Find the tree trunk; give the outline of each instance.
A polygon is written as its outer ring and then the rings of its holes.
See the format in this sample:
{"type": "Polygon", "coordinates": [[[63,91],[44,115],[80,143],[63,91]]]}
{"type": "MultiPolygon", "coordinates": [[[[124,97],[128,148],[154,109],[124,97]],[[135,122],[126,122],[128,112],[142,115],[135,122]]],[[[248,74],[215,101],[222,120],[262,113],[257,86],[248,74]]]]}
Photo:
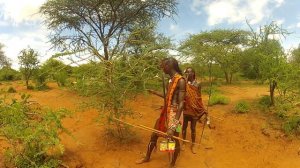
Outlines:
{"type": "Polygon", "coordinates": [[[275,89],[277,85],[277,82],[273,80],[270,82],[270,96],[271,102],[270,106],[274,106],[275,104],[274,95],[275,89]]]}
{"type": "Polygon", "coordinates": [[[109,60],[109,55],[108,46],[108,42],[103,43],[104,45],[103,44],[104,54],[104,60],[107,61],[109,60]]]}
{"type": "Polygon", "coordinates": [[[29,80],[27,78],[26,80],[26,88],[28,89],[29,84],[29,80]]]}
{"type": "Polygon", "coordinates": [[[228,73],[226,71],[224,72],[225,76],[226,82],[228,85],[230,82],[228,73]]]}
{"type": "Polygon", "coordinates": [[[233,77],[233,73],[230,73],[230,80],[229,82],[231,85],[233,77]]]}

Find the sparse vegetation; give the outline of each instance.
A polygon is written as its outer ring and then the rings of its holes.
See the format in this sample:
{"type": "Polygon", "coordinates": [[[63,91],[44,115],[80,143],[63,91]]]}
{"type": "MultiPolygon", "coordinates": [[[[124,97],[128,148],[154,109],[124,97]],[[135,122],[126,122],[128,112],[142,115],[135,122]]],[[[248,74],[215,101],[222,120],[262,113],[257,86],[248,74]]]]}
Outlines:
{"type": "Polygon", "coordinates": [[[219,94],[220,92],[220,91],[216,85],[212,85],[211,89],[210,86],[208,86],[201,90],[202,93],[210,95],[209,94],[215,95],[213,94],[219,94]]]}
{"type": "Polygon", "coordinates": [[[34,88],[38,90],[45,90],[49,88],[47,85],[47,79],[48,75],[47,71],[41,68],[40,69],[36,69],[36,70],[33,77],[34,78],[35,86],[34,88]]]}
{"type": "Polygon", "coordinates": [[[0,71],[0,81],[12,81],[21,79],[21,74],[17,71],[13,69],[9,68],[2,68],[0,71]]]}
{"type": "Polygon", "coordinates": [[[61,110],[53,111],[49,109],[40,110],[32,109],[28,103],[29,95],[22,95],[22,101],[13,100],[12,103],[6,104],[4,100],[0,100],[0,107],[1,111],[0,116],[0,136],[5,139],[10,146],[5,152],[5,158],[6,166],[11,167],[16,167],[29,168],[36,167],[53,168],[58,167],[61,162],[60,158],[64,152],[64,146],[60,143],[59,132],[62,131],[66,131],[60,120],[66,116],[66,110],[61,110]]]}
{"type": "Polygon", "coordinates": [[[258,103],[260,103],[258,104],[264,107],[269,107],[271,104],[271,100],[269,96],[265,95],[266,96],[263,96],[260,98],[258,103]]]}
{"type": "Polygon", "coordinates": [[[290,135],[291,134],[300,135],[300,116],[298,115],[295,115],[288,117],[283,124],[283,128],[284,132],[290,135]]]}
{"type": "Polygon", "coordinates": [[[234,110],[234,112],[239,113],[246,113],[250,111],[250,106],[248,102],[244,101],[240,101],[235,105],[234,110]]]}
{"type": "MultiPolygon", "coordinates": [[[[180,167],[264,167],[300,167],[296,152],[300,155],[300,44],[295,48],[295,37],[299,37],[299,20],[297,16],[300,10],[285,14],[289,7],[294,10],[300,2],[283,0],[246,1],[238,0],[192,0],[188,1],[178,0],[53,0],[29,1],[14,5],[14,1],[0,0],[1,13],[0,18],[1,39],[0,44],[0,168],[36,168],[135,167],[131,157],[144,149],[154,130],[150,129],[158,117],[164,117],[163,110],[176,112],[176,107],[184,107],[184,113],[199,114],[204,109],[195,107],[201,100],[208,113],[197,121],[196,135],[194,129],[196,116],[180,115],[189,120],[187,140],[191,141],[191,151],[186,149],[182,159],[178,159],[180,167]],[[161,74],[176,67],[177,75],[186,67],[192,67],[196,72],[195,76],[201,87],[202,97],[181,88],[184,83],[180,81],[176,88],[172,86],[175,82],[171,79],[175,72],[165,76],[161,74]],[[205,149],[218,148],[201,154],[215,156],[212,160],[190,158],[197,143],[205,144],[205,149]],[[165,64],[160,61],[168,57],[177,58],[179,67],[165,64]],[[154,90],[159,92],[172,91],[176,96],[149,95],[154,90]],[[77,110],[75,117],[68,117],[69,111],[58,107],[64,107],[77,110]],[[186,103],[190,102],[192,107],[178,102],[184,95],[196,98],[185,97],[186,103]],[[76,142],[71,142],[67,136],[71,134],[66,128],[74,132],[76,142]],[[194,17],[200,14],[203,18],[194,23],[194,17]],[[230,157],[221,158],[225,151],[229,151],[230,157]],[[266,21],[268,16],[275,16],[273,21],[266,21]],[[19,46],[29,46],[19,51],[19,46]],[[248,20],[242,24],[243,17],[248,20]],[[163,107],[171,102],[172,106],[163,107]],[[182,13],[183,9],[189,13],[182,13]]],[[[169,122],[168,114],[164,122],[168,134],[175,133],[171,131],[179,121],[169,122]]],[[[145,167],[167,167],[159,161],[166,160],[167,154],[160,154],[165,159],[158,159],[145,167]]],[[[174,139],[169,136],[164,136],[167,145],[174,139]]],[[[153,135],[148,149],[155,145],[153,135]]],[[[191,78],[188,74],[184,74],[187,83],[191,78]]],[[[148,161],[148,155],[141,161],[148,161]]],[[[172,63],[177,61],[166,61],[172,63]]]]}
{"type": "Polygon", "coordinates": [[[219,94],[213,94],[211,97],[211,98],[208,104],[209,104],[209,106],[217,105],[218,104],[222,105],[226,105],[230,103],[230,99],[229,98],[219,94]]]}
{"type": "Polygon", "coordinates": [[[69,79],[71,72],[72,74],[72,67],[69,66],[65,64],[61,61],[57,60],[53,58],[49,58],[44,64],[43,63],[39,70],[42,71],[46,79],[50,81],[54,81],[61,87],[65,86],[67,83],[68,77],[69,79]]]}
{"type": "Polygon", "coordinates": [[[9,93],[16,93],[17,92],[15,88],[11,86],[10,86],[7,91],[9,93]]]}
{"type": "Polygon", "coordinates": [[[32,85],[30,83],[27,87],[28,90],[34,90],[36,88],[32,85]]]}
{"type": "Polygon", "coordinates": [[[33,77],[35,72],[38,68],[39,65],[38,54],[34,49],[30,48],[26,49],[23,49],[18,57],[20,66],[20,70],[22,74],[26,84],[27,89],[30,89],[28,88],[29,84],[29,80],[33,77]]]}
{"type": "Polygon", "coordinates": [[[61,72],[57,72],[55,75],[55,79],[58,85],[58,86],[62,87],[66,86],[68,78],[68,76],[67,72],[63,71],[59,71],[61,72]]]}

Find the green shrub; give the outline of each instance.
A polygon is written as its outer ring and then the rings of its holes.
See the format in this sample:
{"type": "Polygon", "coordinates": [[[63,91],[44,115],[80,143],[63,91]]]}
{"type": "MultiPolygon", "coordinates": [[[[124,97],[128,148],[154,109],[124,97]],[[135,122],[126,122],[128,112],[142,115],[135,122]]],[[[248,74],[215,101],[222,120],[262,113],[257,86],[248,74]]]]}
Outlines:
{"type": "Polygon", "coordinates": [[[287,117],[287,115],[285,111],[277,110],[276,109],[275,114],[276,116],[281,119],[286,119],[287,117]]]}
{"type": "Polygon", "coordinates": [[[15,93],[18,92],[14,89],[16,88],[14,88],[11,86],[10,86],[7,91],[9,93],[15,93]]]}
{"type": "Polygon", "coordinates": [[[84,79],[77,79],[77,81],[72,83],[71,88],[72,89],[76,91],[79,95],[84,96],[89,96],[91,91],[90,90],[90,86],[89,86],[87,81],[84,79]]]}
{"type": "Polygon", "coordinates": [[[282,127],[285,133],[290,134],[299,134],[300,132],[300,116],[294,115],[289,117],[288,117],[284,123],[283,122],[283,127],[282,127]]]}
{"type": "Polygon", "coordinates": [[[41,85],[38,85],[33,88],[37,90],[39,91],[48,90],[49,88],[49,86],[45,84],[41,85]]]}
{"type": "Polygon", "coordinates": [[[74,67],[73,73],[72,75],[76,82],[71,84],[72,89],[73,89],[83,96],[88,96],[93,94],[94,93],[99,91],[103,86],[100,86],[99,82],[95,82],[101,77],[104,78],[102,75],[104,73],[102,68],[98,64],[94,62],[89,62],[91,63],[81,65],[77,67],[74,67]]]}
{"type": "Polygon", "coordinates": [[[223,81],[224,83],[223,79],[218,79],[220,78],[217,79],[212,82],[214,86],[218,87],[222,86],[223,81]]]}
{"type": "Polygon", "coordinates": [[[261,96],[257,101],[257,108],[261,110],[263,112],[270,112],[271,108],[270,110],[271,101],[270,97],[267,95],[263,95],[265,96],[261,96]]]}
{"type": "Polygon", "coordinates": [[[250,105],[245,101],[239,101],[235,106],[234,111],[237,113],[245,113],[249,112],[250,108],[250,105]]]}
{"type": "Polygon", "coordinates": [[[61,120],[66,116],[67,112],[66,110],[62,110],[54,111],[45,109],[43,110],[35,109],[31,108],[28,102],[29,95],[22,95],[22,100],[20,101],[15,100],[10,104],[6,104],[7,101],[0,101],[0,136],[9,144],[9,148],[5,152],[5,161],[6,167],[15,167],[30,168],[34,167],[53,168],[58,167],[61,162],[60,158],[64,151],[64,147],[60,142],[59,133],[62,131],[66,131],[62,125],[61,120]]]}
{"type": "Polygon", "coordinates": [[[201,92],[209,95],[210,91],[211,93],[211,95],[220,93],[220,91],[217,86],[213,85],[212,87],[208,86],[201,90],[201,92]]]}
{"type": "Polygon", "coordinates": [[[40,90],[46,90],[50,88],[47,85],[47,81],[46,83],[48,75],[48,74],[46,70],[42,69],[39,69],[35,72],[34,77],[35,85],[35,89],[40,90]]]}
{"type": "Polygon", "coordinates": [[[67,79],[68,79],[68,75],[67,72],[63,71],[59,72],[57,72],[54,76],[55,79],[59,87],[60,86],[61,87],[66,85],[67,79]]]}
{"type": "Polygon", "coordinates": [[[293,104],[285,102],[281,102],[283,103],[278,103],[276,104],[276,108],[277,108],[284,111],[288,111],[292,109],[293,108],[293,104]]]}
{"type": "Polygon", "coordinates": [[[217,94],[213,94],[210,99],[209,104],[208,102],[209,106],[212,106],[218,104],[225,105],[229,104],[230,100],[230,99],[222,95],[217,94]]]}
{"type": "Polygon", "coordinates": [[[2,68],[0,71],[0,81],[8,81],[17,80],[21,79],[21,74],[17,71],[13,69],[9,68],[2,68]]]}
{"type": "Polygon", "coordinates": [[[281,102],[279,103],[280,102],[276,103],[275,107],[274,111],[275,109],[275,113],[278,118],[282,119],[286,119],[288,116],[287,114],[293,109],[293,105],[291,103],[285,102],[281,102]]]}
{"type": "Polygon", "coordinates": [[[34,90],[36,88],[32,85],[28,85],[27,88],[29,90],[34,90]]]}
{"type": "Polygon", "coordinates": [[[259,100],[259,105],[269,107],[271,105],[271,101],[270,96],[266,95],[262,96],[259,100]]]}

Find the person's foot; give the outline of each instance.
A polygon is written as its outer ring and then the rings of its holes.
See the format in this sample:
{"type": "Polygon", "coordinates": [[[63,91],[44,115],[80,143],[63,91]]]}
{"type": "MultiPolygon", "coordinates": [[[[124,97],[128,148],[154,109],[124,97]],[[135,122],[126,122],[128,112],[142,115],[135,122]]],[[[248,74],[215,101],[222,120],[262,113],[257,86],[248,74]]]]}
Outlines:
{"type": "Polygon", "coordinates": [[[191,150],[193,154],[196,154],[197,153],[195,144],[192,144],[191,146],[191,150]]]}
{"type": "Polygon", "coordinates": [[[150,159],[148,159],[145,157],[141,159],[136,161],[135,163],[137,164],[141,164],[149,162],[150,159]]]}
{"type": "Polygon", "coordinates": [[[185,143],[183,143],[181,147],[181,150],[184,151],[185,149],[185,143]]]}
{"type": "Polygon", "coordinates": [[[176,168],[175,165],[171,164],[170,163],[169,168],[176,168]]]}

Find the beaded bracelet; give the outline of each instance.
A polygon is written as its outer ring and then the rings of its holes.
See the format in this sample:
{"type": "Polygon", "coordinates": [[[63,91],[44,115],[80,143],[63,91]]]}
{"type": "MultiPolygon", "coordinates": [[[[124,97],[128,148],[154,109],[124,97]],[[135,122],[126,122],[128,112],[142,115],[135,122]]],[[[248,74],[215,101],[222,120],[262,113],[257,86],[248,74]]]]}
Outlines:
{"type": "Polygon", "coordinates": [[[180,123],[179,120],[178,120],[174,118],[174,120],[173,118],[170,126],[169,129],[173,130],[174,131],[175,131],[179,123],[180,123]]]}

